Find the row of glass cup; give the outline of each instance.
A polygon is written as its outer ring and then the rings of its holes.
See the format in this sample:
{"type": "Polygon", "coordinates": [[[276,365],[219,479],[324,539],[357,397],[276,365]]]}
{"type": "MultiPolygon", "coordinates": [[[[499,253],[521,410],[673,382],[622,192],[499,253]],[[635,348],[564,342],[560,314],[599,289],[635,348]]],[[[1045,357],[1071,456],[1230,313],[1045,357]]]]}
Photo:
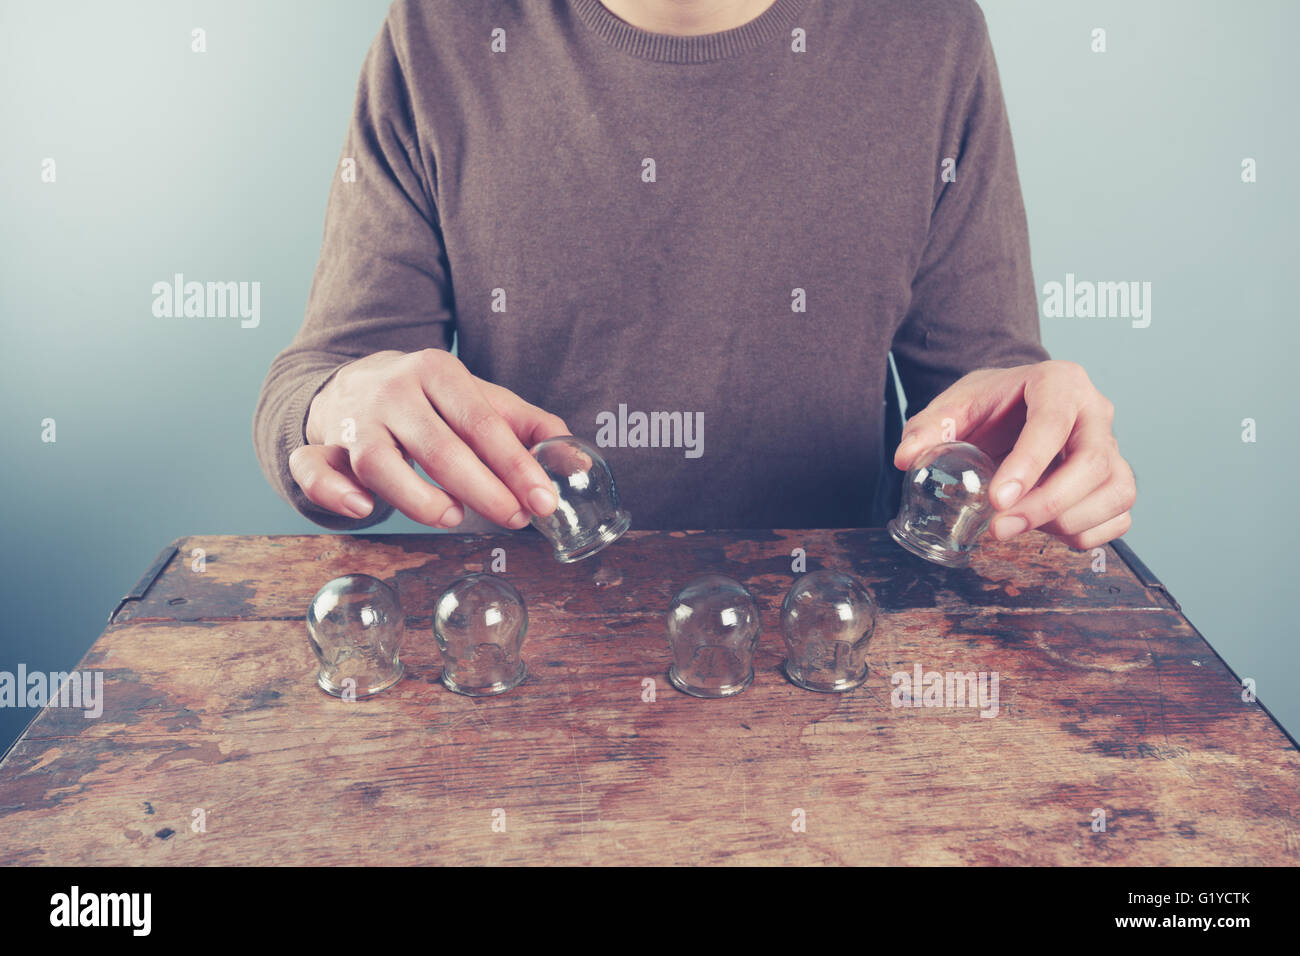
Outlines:
{"type": "MultiPolygon", "coordinates": [[[[965,566],[994,513],[986,488],[996,469],[992,460],[975,446],[962,442],[945,442],[920,453],[904,477],[899,513],[887,526],[893,540],[915,555],[945,567],[965,566]]],[[[533,523],[552,543],[556,559],[570,563],[589,557],[619,538],[630,526],[630,516],[622,507],[610,467],[593,446],[570,435],[539,442],[531,451],[551,480],[559,504],[551,515],[533,518],[533,523]]]]}
{"type": "MultiPolygon", "coordinates": [[[[319,664],[318,683],[327,693],[346,698],[366,698],[393,686],[404,674],[399,651],[405,632],[405,618],[396,591],[375,577],[356,573],[329,581],[315,596],[308,611],[308,634],[319,664]]],[[[477,573],[458,578],[438,599],[433,616],[433,631],[443,662],[442,683],[451,691],[472,697],[501,694],[519,685],[527,674],[522,652],[528,624],[526,604],[516,588],[500,575],[477,573]]],[[[694,579],[673,597],[665,619],[672,660],[668,678],[678,689],[695,697],[718,698],[741,693],[754,679],[753,659],[761,633],[760,613],[753,595],[739,582],[725,575],[709,574],[694,579]]],[[[867,675],[866,651],[876,623],[876,606],[865,586],[854,576],[834,570],[815,570],[796,579],[782,605],[781,624],[787,650],[784,671],[794,684],[813,691],[842,692],[862,684],[867,675]]]]}
{"type": "MultiPolygon", "coordinates": [[[[367,575],[350,575],[330,581],[315,597],[308,614],[309,635],[320,662],[319,685],[333,695],[362,697],[381,692],[401,678],[402,670],[397,653],[405,623],[395,591],[367,575]]],[[[899,514],[888,526],[894,541],[924,559],[947,567],[966,565],[993,512],[986,490],[995,465],[972,444],[953,442],[938,445],[919,456],[906,474],[899,514]]],[[[520,653],[527,626],[527,611],[517,589],[498,576],[479,574],[460,578],[438,600],[432,625],[444,660],[443,683],[454,692],[477,696],[501,693],[521,683],[526,673],[520,653]]],[[[668,635],[674,658],[669,678],[681,690],[700,697],[722,697],[741,692],[753,679],[752,659],[760,631],[757,607],[750,593],[736,580],[715,573],[692,581],[674,598],[668,614],[668,635]]],[[[789,653],[784,669],[793,682],[810,690],[836,692],[860,685],[866,674],[865,649],[874,627],[875,608],[862,582],[838,571],[816,571],[797,580],[783,603],[782,624],[789,653]]],[[[631,525],[606,462],[593,446],[570,435],[539,442],[531,451],[551,480],[559,502],[553,514],[532,521],[551,543],[558,561],[573,562],[588,558],[618,539],[631,525]]]]}

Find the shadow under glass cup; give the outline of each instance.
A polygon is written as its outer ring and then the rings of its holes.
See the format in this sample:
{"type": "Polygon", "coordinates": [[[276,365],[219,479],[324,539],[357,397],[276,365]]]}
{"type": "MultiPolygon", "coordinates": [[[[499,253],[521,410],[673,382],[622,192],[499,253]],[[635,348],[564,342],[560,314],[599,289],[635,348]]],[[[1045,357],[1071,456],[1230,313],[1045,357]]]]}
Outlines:
{"type": "Polygon", "coordinates": [[[550,479],[558,502],[556,509],[548,516],[533,516],[532,524],[552,542],[557,560],[568,563],[590,557],[618,539],[630,526],[630,516],[621,506],[611,470],[601,455],[588,443],[572,436],[562,436],[541,441],[530,450],[550,479]]]}

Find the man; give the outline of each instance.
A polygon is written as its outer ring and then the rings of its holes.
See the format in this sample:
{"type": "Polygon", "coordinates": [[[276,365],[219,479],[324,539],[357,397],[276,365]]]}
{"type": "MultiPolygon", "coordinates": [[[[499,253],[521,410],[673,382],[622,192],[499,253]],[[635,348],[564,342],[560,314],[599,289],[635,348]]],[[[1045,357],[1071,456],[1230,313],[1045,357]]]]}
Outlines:
{"type": "Polygon", "coordinates": [[[967,439],[1001,461],[991,486],[998,539],[1040,528],[1077,548],[1093,548],[1127,531],[1136,488],[1111,432],[1113,409],[1077,364],[1050,360],[1040,343],[1025,216],[999,78],[983,16],[973,0],[501,0],[396,0],[367,57],[326,218],[323,247],[302,328],[268,373],[254,421],[258,456],[273,485],[303,514],[329,529],[366,528],[397,510],[436,528],[520,528],[556,506],[549,483],[526,449],[541,438],[572,432],[602,446],[636,525],[645,528],[866,526],[885,455],[882,401],[891,349],[912,415],[891,461],[900,470],[941,439],[967,439]]]}

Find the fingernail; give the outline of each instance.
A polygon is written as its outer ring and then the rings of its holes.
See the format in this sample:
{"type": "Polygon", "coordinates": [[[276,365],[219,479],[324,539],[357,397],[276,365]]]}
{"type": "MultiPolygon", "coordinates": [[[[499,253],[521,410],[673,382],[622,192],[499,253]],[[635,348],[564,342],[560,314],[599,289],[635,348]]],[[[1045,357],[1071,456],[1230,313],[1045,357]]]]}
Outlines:
{"type": "Polygon", "coordinates": [[[450,528],[458,525],[464,520],[464,510],[458,505],[453,505],[446,510],[438,521],[439,526],[450,528]]]}
{"type": "Polygon", "coordinates": [[[363,495],[357,492],[353,492],[345,495],[343,502],[344,507],[356,518],[362,518],[368,516],[372,510],[372,503],[363,495]]]}
{"type": "Polygon", "coordinates": [[[997,539],[1005,541],[1024,531],[1028,524],[1027,520],[1021,516],[1002,517],[994,522],[994,534],[997,539]]]}
{"type": "Polygon", "coordinates": [[[519,529],[530,523],[530,518],[522,511],[518,511],[507,523],[507,527],[514,529],[519,529]]]}
{"type": "Polygon", "coordinates": [[[995,494],[995,502],[999,508],[1004,508],[1008,507],[1018,499],[1021,493],[1022,487],[1021,483],[1016,480],[1012,480],[1003,483],[999,488],[995,494]]]}
{"type": "Polygon", "coordinates": [[[538,515],[548,514],[556,507],[556,499],[554,493],[546,488],[537,487],[528,492],[527,503],[534,513],[538,515]]]}

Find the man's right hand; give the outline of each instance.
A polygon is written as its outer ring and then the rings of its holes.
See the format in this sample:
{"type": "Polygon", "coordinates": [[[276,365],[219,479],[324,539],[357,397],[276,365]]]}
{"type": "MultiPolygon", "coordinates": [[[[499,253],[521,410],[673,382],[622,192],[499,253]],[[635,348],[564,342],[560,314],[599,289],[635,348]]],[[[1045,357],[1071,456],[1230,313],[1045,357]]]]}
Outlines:
{"type": "Polygon", "coordinates": [[[465,505],[497,524],[516,529],[528,525],[531,515],[549,515],[557,505],[551,482],[527,449],[543,439],[571,433],[562,419],[522,400],[509,390],[476,377],[450,352],[432,348],[416,352],[381,351],[343,366],[313,398],[304,429],[308,444],[293,451],[289,460],[291,474],[308,499],[320,507],[350,518],[365,518],[374,509],[372,490],[414,521],[448,529],[462,523],[465,505]],[[409,463],[414,459],[441,488],[423,479],[409,463]]]}

